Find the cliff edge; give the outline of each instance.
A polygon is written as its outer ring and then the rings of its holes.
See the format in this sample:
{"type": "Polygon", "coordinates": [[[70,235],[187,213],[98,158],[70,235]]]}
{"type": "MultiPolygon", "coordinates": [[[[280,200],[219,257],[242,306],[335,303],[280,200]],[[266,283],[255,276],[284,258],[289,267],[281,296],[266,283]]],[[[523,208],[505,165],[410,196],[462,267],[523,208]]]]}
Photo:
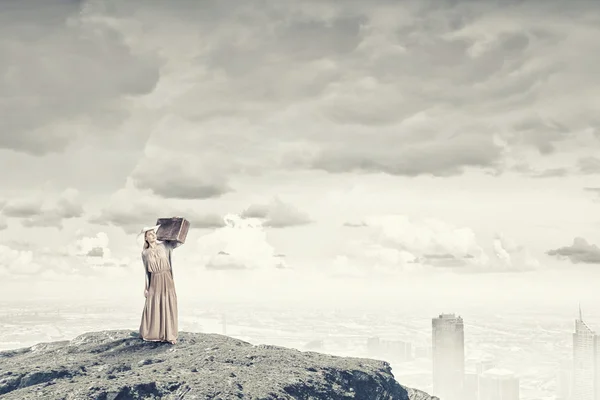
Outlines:
{"type": "Polygon", "coordinates": [[[142,341],[134,331],[120,330],[85,333],[70,341],[42,343],[26,348],[0,352],[0,396],[4,399],[85,399],[108,400],[143,399],[245,399],[262,400],[289,399],[340,400],[344,399],[367,400],[440,400],[420,391],[402,386],[395,380],[388,362],[369,359],[340,357],[267,345],[255,345],[223,335],[181,332],[177,345],[142,341]]]}

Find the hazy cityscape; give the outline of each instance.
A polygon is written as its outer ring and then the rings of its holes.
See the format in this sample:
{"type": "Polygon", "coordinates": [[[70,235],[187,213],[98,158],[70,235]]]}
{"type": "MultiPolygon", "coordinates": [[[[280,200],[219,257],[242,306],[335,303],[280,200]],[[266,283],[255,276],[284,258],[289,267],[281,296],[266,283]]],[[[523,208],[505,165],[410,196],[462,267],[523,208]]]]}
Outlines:
{"type": "Polygon", "coordinates": [[[33,0],[0,2],[0,350],[71,339],[84,332],[118,329],[134,329],[143,340],[176,342],[181,331],[224,334],[256,344],[265,343],[344,356],[376,358],[388,360],[399,383],[450,400],[600,400],[600,267],[600,81],[597,67],[600,55],[600,2],[536,0],[501,1],[481,0],[310,0],[212,1],[33,0]]]}
{"type": "MultiPolygon", "coordinates": [[[[432,344],[432,320],[449,319],[455,322],[459,314],[445,313],[431,316],[406,314],[392,310],[327,308],[321,309],[284,308],[237,304],[199,304],[194,307],[190,302],[190,310],[197,310],[181,316],[180,330],[224,334],[255,344],[264,343],[295,348],[302,351],[314,351],[343,356],[376,358],[388,361],[397,380],[403,384],[435,394],[432,357],[436,350],[432,344]]],[[[504,400],[579,399],[594,399],[594,397],[563,397],[570,384],[573,349],[573,335],[578,314],[575,307],[572,315],[549,312],[532,314],[530,310],[490,314],[473,312],[461,312],[464,328],[464,397],[436,394],[444,399],[504,400]],[[498,386],[499,380],[508,382],[498,386]]],[[[139,312],[136,308],[106,301],[86,304],[51,303],[2,303],[0,319],[0,349],[4,350],[33,345],[40,342],[68,340],[84,332],[111,329],[135,329],[139,321],[139,312]]],[[[590,326],[598,325],[600,321],[597,315],[586,319],[590,326]]],[[[453,351],[451,346],[438,351],[453,351]]]]}

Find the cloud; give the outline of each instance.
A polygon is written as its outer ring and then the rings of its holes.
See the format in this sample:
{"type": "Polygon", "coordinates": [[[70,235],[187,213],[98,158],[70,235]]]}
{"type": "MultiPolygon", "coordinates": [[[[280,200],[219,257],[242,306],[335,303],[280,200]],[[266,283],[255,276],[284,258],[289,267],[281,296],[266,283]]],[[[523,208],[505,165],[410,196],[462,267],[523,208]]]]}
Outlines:
{"type": "Polygon", "coordinates": [[[223,217],[213,213],[202,213],[186,207],[178,207],[175,203],[170,203],[138,190],[129,182],[125,188],[119,190],[112,195],[107,205],[89,219],[90,223],[107,226],[111,225],[119,227],[129,234],[138,234],[141,228],[155,223],[158,218],[173,216],[184,216],[190,223],[190,229],[210,229],[224,226],[223,217]]]}
{"type": "Polygon", "coordinates": [[[63,220],[68,219],[79,218],[83,215],[84,211],[82,204],[79,197],[79,193],[76,189],[68,188],[59,195],[55,201],[43,200],[39,197],[35,198],[27,198],[8,201],[2,210],[2,214],[7,217],[16,218],[21,219],[22,226],[29,227],[51,227],[62,228],[63,220]]]}
{"type": "Polygon", "coordinates": [[[2,216],[0,216],[0,231],[4,230],[8,228],[8,224],[6,220],[7,219],[2,216]]]}
{"type": "Polygon", "coordinates": [[[82,262],[89,268],[124,267],[128,267],[132,261],[128,258],[114,258],[110,249],[109,242],[109,238],[107,234],[103,232],[99,232],[94,236],[81,236],[72,243],[66,246],[64,253],[69,257],[75,258],[82,262]]]}
{"type": "Polygon", "coordinates": [[[281,228],[306,225],[312,223],[312,221],[308,215],[292,206],[283,202],[278,198],[274,198],[269,204],[257,204],[251,205],[243,211],[240,215],[243,218],[250,218],[261,219],[265,227],[281,228]]]}
{"type": "MultiPolygon", "coordinates": [[[[155,147],[151,141],[146,147],[145,155],[140,161],[131,175],[134,185],[140,190],[149,189],[155,194],[163,198],[186,199],[204,199],[218,197],[232,190],[224,178],[213,166],[218,165],[218,161],[191,154],[186,154],[180,149],[170,150],[161,143],[155,147]]],[[[172,133],[168,132],[168,136],[172,137],[172,133]]],[[[154,141],[158,139],[153,136],[154,141]]]]}
{"type": "Polygon", "coordinates": [[[540,171],[533,171],[528,175],[534,178],[548,178],[563,177],[569,175],[569,169],[560,167],[556,168],[551,168],[540,171]]]}
{"type": "Polygon", "coordinates": [[[578,237],[573,240],[573,245],[547,251],[548,255],[554,256],[560,259],[568,259],[573,263],[577,263],[600,264],[600,248],[596,245],[588,243],[584,238],[578,237]]]}
{"type": "Polygon", "coordinates": [[[30,275],[38,273],[43,268],[40,264],[35,262],[33,258],[33,252],[28,250],[16,250],[4,245],[0,245],[0,274],[8,276],[15,275],[30,275]]]}
{"type": "MultiPolygon", "coordinates": [[[[449,176],[461,174],[465,167],[471,166],[480,167],[496,167],[502,151],[494,142],[492,137],[483,137],[479,135],[467,134],[461,134],[450,138],[437,137],[429,141],[406,143],[402,147],[399,139],[386,140],[389,147],[380,147],[375,155],[361,150],[362,146],[367,146],[367,142],[359,141],[354,143],[332,144],[320,150],[310,162],[309,167],[334,173],[351,172],[384,172],[394,175],[416,176],[426,174],[437,176],[449,176]]],[[[401,133],[398,138],[405,137],[401,133]]]]}
{"type": "Polygon", "coordinates": [[[600,173],[600,158],[596,157],[585,157],[580,159],[579,159],[578,163],[579,171],[584,174],[596,174],[600,173]]]}
{"type": "Polygon", "coordinates": [[[31,243],[23,243],[13,242],[10,246],[0,245],[0,274],[8,279],[24,281],[28,279],[32,285],[42,282],[56,281],[58,288],[67,282],[76,281],[83,285],[78,289],[95,291],[98,285],[115,284],[119,285],[123,284],[128,285],[125,281],[114,282],[122,278],[130,279],[132,274],[139,268],[139,257],[133,260],[128,257],[119,258],[114,256],[111,251],[108,235],[102,231],[92,236],[83,235],[82,232],[78,232],[75,239],[70,243],[64,246],[43,247],[35,246],[31,243]],[[88,278],[94,281],[80,281],[88,278]],[[106,278],[106,282],[99,280],[106,278]]]}
{"type": "Polygon", "coordinates": [[[148,55],[139,47],[134,48],[119,29],[119,21],[112,18],[100,18],[87,12],[85,2],[34,1],[34,5],[17,2],[4,2],[0,7],[0,34],[4,39],[0,44],[2,59],[0,63],[0,76],[7,78],[0,81],[0,92],[4,100],[0,105],[0,147],[30,154],[39,155],[62,151],[74,141],[100,127],[108,133],[128,116],[127,109],[131,98],[149,93],[155,86],[159,77],[158,58],[148,55]]]}
{"type": "MultiPolygon", "coordinates": [[[[556,149],[556,143],[564,140],[569,137],[570,133],[568,128],[562,124],[554,120],[550,119],[545,120],[535,113],[524,118],[520,121],[513,125],[515,132],[511,139],[535,148],[542,154],[548,154],[553,153],[556,149]]],[[[523,37],[527,40],[526,36],[523,37]]]]}
{"type": "Polygon", "coordinates": [[[264,270],[289,268],[282,254],[277,253],[272,245],[268,241],[261,220],[244,218],[235,214],[229,214],[224,217],[226,226],[200,237],[197,244],[197,251],[199,255],[199,263],[208,269],[225,270],[264,270]]]}
{"type": "Polygon", "coordinates": [[[8,217],[19,218],[27,218],[38,215],[40,213],[43,206],[43,200],[37,197],[35,198],[20,199],[6,202],[6,204],[2,210],[3,214],[8,217]]]}
{"type": "Polygon", "coordinates": [[[531,256],[527,250],[498,233],[490,243],[480,241],[472,229],[465,227],[459,228],[442,221],[434,219],[414,220],[404,215],[382,215],[365,218],[361,224],[366,236],[348,244],[346,252],[338,257],[337,272],[342,264],[347,265],[354,264],[353,270],[367,275],[373,273],[395,274],[401,271],[427,271],[433,268],[447,268],[470,272],[493,271],[518,271],[539,268],[539,262],[531,256]]]}
{"type": "Polygon", "coordinates": [[[591,187],[588,187],[584,188],[584,192],[585,191],[594,193],[596,195],[594,199],[592,200],[595,202],[600,202],[600,188],[591,187]]]}
{"type": "MultiPolygon", "coordinates": [[[[359,2],[265,2],[260,9],[241,2],[225,1],[209,5],[186,1],[184,8],[152,3],[137,13],[138,3],[107,2],[111,5],[87,4],[83,26],[108,23],[123,36],[130,54],[158,53],[165,60],[158,83],[149,94],[135,101],[132,118],[137,121],[151,117],[153,124],[145,154],[131,175],[137,187],[165,198],[202,199],[223,196],[235,190],[235,175],[252,175],[281,168],[322,170],[330,173],[375,172],[407,176],[452,176],[473,168],[495,173],[507,169],[510,161],[529,151],[526,161],[563,154],[576,145],[578,135],[595,123],[596,71],[587,65],[595,65],[600,43],[591,10],[581,3],[565,12],[546,3],[514,2],[506,7],[490,2],[455,1],[435,3],[378,1],[376,7],[359,2]],[[581,62],[568,62],[577,57],[581,62]]],[[[89,97],[107,99],[88,89],[89,97]]],[[[130,65],[155,65],[143,61],[136,63],[130,65]]]]}
{"type": "Polygon", "coordinates": [[[357,228],[363,228],[368,227],[367,223],[363,221],[358,221],[360,222],[346,222],[342,225],[346,227],[357,228]]]}
{"type": "Polygon", "coordinates": [[[103,257],[105,253],[103,248],[101,247],[93,247],[86,255],[86,256],[91,257],[98,257],[102,258],[103,257]]]}

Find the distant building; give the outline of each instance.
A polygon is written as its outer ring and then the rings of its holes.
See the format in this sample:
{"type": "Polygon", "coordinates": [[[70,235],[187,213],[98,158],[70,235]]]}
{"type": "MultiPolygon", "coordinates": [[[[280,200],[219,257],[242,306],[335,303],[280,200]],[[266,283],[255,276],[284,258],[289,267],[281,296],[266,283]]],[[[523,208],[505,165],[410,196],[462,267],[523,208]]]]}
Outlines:
{"type": "Polygon", "coordinates": [[[479,378],[478,374],[470,372],[472,373],[466,373],[464,377],[463,394],[463,400],[478,400],[478,378],[479,378]]]}
{"type": "Polygon", "coordinates": [[[483,373],[488,370],[495,368],[497,366],[495,361],[491,359],[481,361],[476,364],[476,372],[478,375],[483,373]]]}
{"type": "Polygon", "coordinates": [[[599,361],[600,351],[600,341],[595,333],[583,320],[580,307],[579,312],[579,317],[575,322],[575,333],[573,333],[573,368],[572,373],[571,396],[570,400],[600,400],[600,365],[599,361]]]}
{"type": "Polygon", "coordinates": [[[470,371],[464,375],[464,381],[462,395],[464,400],[479,400],[479,379],[482,374],[487,371],[496,368],[496,362],[490,358],[486,358],[486,359],[476,362],[474,371],[470,371]]]}
{"type": "Polygon", "coordinates": [[[414,354],[415,358],[430,358],[432,354],[432,350],[431,346],[426,346],[428,347],[422,346],[416,346],[414,350],[414,354]]]}
{"type": "Polygon", "coordinates": [[[573,378],[572,361],[567,366],[566,363],[562,363],[559,369],[557,379],[556,400],[570,400],[572,397],[571,393],[571,389],[573,378]]]}
{"type": "Polygon", "coordinates": [[[519,380],[512,371],[497,368],[493,368],[483,372],[479,377],[478,382],[478,400],[519,400],[519,380]]]}
{"type": "Polygon", "coordinates": [[[464,364],[464,327],[462,318],[453,314],[440,314],[439,317],[432,319],[432,350],[433,372],[433,395],[439,397],[444,400],[462,400],[462,392],[464,384],[464,375],[465,371],[464,364]]]}
{"type": "Polygon", "coordinates": [[[391,361],[407,361],[413,358],[412,344],[410,343],[398,340],[385,340],[378,337],[372,337],[367,339],[367,350],[370,357],[376,357],[391,361]]]}

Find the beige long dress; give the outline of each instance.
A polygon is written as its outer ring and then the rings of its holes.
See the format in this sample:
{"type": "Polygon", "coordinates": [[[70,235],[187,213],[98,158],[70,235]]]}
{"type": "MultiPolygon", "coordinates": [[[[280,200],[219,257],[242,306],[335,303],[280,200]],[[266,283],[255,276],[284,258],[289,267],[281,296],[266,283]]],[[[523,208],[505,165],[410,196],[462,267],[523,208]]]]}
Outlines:
{"type": "Polygon", "coordinates": [[[178,336],[178,315],[177,298],[172,271],[171,256],[174,245],[169,242],[159,242],[153,248],[143,249],[142,258],[147,273],[149,273],[150,282],[141,321],[139,332],[141,338],[150,341],[175,341],[178,336]]]}

